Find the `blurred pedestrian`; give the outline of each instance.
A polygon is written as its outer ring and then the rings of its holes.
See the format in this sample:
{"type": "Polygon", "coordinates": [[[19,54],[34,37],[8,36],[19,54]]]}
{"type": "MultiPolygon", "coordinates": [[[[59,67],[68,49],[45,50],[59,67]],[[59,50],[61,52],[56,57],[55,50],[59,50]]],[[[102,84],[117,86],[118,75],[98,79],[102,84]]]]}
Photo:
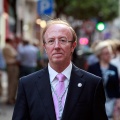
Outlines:
{"type": "Polygon", "coordinates": [[[48,64],[48,55],[47,55],[45,50],[43,50],[42,59],[44,62],[43,61],[43,65],[45,68],[48,64]]]}
{"type": "Polygon", "coordinates": [[[119,76],[119,81],[120,79],[120,40],[115,40],[115,44],[114,42],[116,50],[115,53],[115,57],[111,60],[111,64],[115,65],[117,67],[119,76]]]}
{"type": "Polygon", "coordinates": [[[110,64],[111,57],[112,51],[112,49],[108,42],[109,41],[103,41],[99,43],[95,48],[95,53],[99,60],[100,61],[96,63],[92,65],[91,64],[88,68],[88,71],[94,74],[103,78],[103,82],[106,95],[106,110],[108,118],[114,117],[113,116],[113,110],[116,98],[119,98],[120,96],[119,89],[119,85],[118,72],[116,67],[110,64]]]}
{"type": "Polygon", "coordinates": [[[6,68],[6,65],[4,57],[2,51],[1,47],[0,50],[0,97],[2,94],[2,89],[1,80],[3,72],[6,68]]]}
{"type": "MultiPolygon", "coordinates": [[[[119,84],[120,82],[120,40],[114,40],[113,42],[115,43],[113,43],[115,47],[116,52],[115,50],[115,57],[111,60],[111,64],[115,65],[117,67],[118,71],[119,79],[119,84]]],[[[113,120],[120,120],[120,99],[117,99],[115,104],[113,116],[113,120]]]]}
{"type": "Polygon", "coordinates": [[[38,47],[37,60],[37,70],[42,69],[44,66],[44,60],[42,56],[43,52],[42,54],[43,49],[40,45],[40,44],[39,40],[35,39],[32,41],[32,43],[37,49],[38,47]]]}
{"type": "Polygon", "coordinates": [[[7,38],[6,41],[5,47],[3,49],[3,53],[6,63],[7,72],[8,78],[8,97],[7,104],[14,104],[15,102],[16,92],[17,90],[18,80],[19,68],[18,70],[17,58],[16,60],[17,56],[17,52],[13,45],[14,45],[14,40],[9,38],[7,38]]]}
{"type": "Polygon", "coordinates": [[[100,41],[101,40],[97,40],[93,42],[90,48],[92,53],[92,54],[88,56],[87,61],[88,66],[98,62],[98,58],[97,57],[94,53],[94,50],[97,45],[100,41]]]}
{"type": "Polygon", "coordinates": [[[115,103],[115,105],[113,113],[113,120],[120,120],[120,99],[117,99],[115,103]]]}
{"type": "Polygon", "coordinates": [[[66,22],[58,19],[56,20],[52,20],[48,22],[43,32],[42,38],[43,40],[43,45],[49,59],[49,63],[47,67],[43,69],[33,73],[27,76],[22,77],[19,82],[18,92],[16,104],[15,106],[12,120],[108,120],[105,111],[105,96],[102,82],[101,78],[100,78],[89,73],[76,67],[76,66],[72,64],[71,59],[74,50],[76,46],[77,37],[75,32],[71,26],[66,22]]]}
{"type": "Polygon", "coordinates": [[[30,40],[26,39],[23,39],[22,42],[22,44],[19,44],[18,49],[18,55],[17,60],[19,61],[20,69],[20,73],[19,77],[25,76],[36,71],[37,65],[38,55],[39,49],[35,46],[31,44],[30,45],[30,40]]]}

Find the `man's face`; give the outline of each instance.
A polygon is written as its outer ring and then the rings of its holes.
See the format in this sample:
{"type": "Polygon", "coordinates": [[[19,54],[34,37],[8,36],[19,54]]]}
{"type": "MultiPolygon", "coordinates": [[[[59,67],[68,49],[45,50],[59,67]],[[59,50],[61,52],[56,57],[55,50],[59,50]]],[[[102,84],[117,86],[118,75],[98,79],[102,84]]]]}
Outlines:
{"type": "Polygon", "coordinates": [[[73,39],[72,33],[71,31],[66,25],[60,24],[54,24],[50,26],[47,30],[44,35],[44,39],[46,43],[45,42],[44,47],[48,56],[49,60],[49,63],[53,65],[56,64],[62,65],[63,64],[69,64],[71,59],[71,54],[74,50],[74,49],[76,46],[76,42],[72,43],[73,42],[68,42],[65,44],[61,44],[60,40],[61,41],[63,40],[72,41],[73,39]],[[48,45],[48,41],[54,41],[54,44],[50,45],[49,43],[48,45]]]}

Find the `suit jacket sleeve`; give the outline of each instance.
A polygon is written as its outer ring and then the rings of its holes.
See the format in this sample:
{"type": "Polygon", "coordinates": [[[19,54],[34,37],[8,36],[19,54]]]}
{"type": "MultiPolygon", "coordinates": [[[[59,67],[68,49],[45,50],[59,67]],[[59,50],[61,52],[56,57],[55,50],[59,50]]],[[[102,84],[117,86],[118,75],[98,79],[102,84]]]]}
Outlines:
{"type": "Polygon", "coordinates": [[[18,90],[17,98],[14,110],[12,120],[30,120],[29,116],[28,112],[29,114],[28,110],[28,107],[26,98],[24,88],[22,84],[22,80],[20,79],[19,83],[18,90]]]}
{"type": "Polygon", "coordinates": [[[106,101],[105,97],[103,85],[102,80],[100,80],[96,88],[96,93],[95,91],[93,106],[93,112],[91,113],[95,114],[93,116],[93,120],[108,120],[107,115],[106,117],[105,106],[105,99],[106,101]]]}

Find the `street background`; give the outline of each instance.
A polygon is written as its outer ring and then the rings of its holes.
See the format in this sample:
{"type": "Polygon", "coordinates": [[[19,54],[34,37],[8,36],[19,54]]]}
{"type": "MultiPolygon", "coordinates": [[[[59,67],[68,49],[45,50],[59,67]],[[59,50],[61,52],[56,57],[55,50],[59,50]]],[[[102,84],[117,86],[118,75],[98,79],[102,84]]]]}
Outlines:
{"type": "MultiPolygon", "coordinates": [[[[46,66],[48,63],[48,58],[44,49],[43,48],[43,41],[41,36],[44,29],[48,20],[56,19],[57,18],[68,21],[76,32],[78,38],[77,41],[77,46],[73,54],[72,58],[72,62],[78,67],[85,70],[92,64],[97,61],[98,63],[98,58],[94,55],[94,50],[97,44],[101,42],[107,41],[112,49],[111,59],[116,58],[117,60],[117,66],[115,61],[116,66],[119,70],[119,79],[120,77],[120,63],[119,58],[120,54],[120,50],[117,50],[116,47],[120,41],[120,0],[0,0],[0,76],[0,93],[3,92],[0,95],[0,120],[11,120],[14,106],[15,102],[15,94],[17,90],[18,81],[21,76],[27,75],[46,66]],[[11,64],[11,58],[8,56],[11,55],[13,60],[11,64]],[[11,96],[11,99],[8,98],[11,96]],[[21,69],[21,65],[23,69],[21,69]],[[23,55],[25,58],[24,60],[23,55]],[[33,63],[30,62],[33,61],[33,63]]],[[[119,115],[120,115],[119,109],[118,111],[119,115]]]]}
{"type": "Polygon", "coordinates": [[[0,120],[11,120],[12,118],[13,111],[14,107],[13,105],[6,105],[5,103],[7,99],[7,89],[8,85],[7,76],[6,72],[3,72],[2,81],[2,85],[3,89],[2,96],[0,98],[0,120]]]}

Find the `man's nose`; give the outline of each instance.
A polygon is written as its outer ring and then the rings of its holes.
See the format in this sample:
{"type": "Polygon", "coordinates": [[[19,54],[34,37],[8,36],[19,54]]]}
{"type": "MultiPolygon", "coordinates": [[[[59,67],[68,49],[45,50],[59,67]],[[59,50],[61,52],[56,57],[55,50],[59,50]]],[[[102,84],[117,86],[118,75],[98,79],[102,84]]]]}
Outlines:
{"type": "Polygon", "coordinates": [[[54,47],[55,45],[55,48],[59,48],[60,46],[59,40],[56,40],[55,43],[54,47]]]}

